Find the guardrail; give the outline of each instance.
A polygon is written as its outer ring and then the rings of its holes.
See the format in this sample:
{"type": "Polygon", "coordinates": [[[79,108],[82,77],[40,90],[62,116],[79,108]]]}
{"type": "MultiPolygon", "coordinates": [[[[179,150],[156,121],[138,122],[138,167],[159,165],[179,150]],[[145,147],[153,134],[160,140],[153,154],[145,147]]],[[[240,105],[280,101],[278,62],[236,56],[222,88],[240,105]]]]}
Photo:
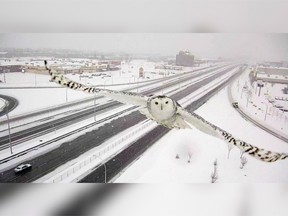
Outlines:
{"type": "Polygon", "coordinates": [[[37,148],[43,147],[50,144],[60,140],[74,134],[87,129],[96,125],[102,123],[115,117],[117,117],[122,114],[137,108],[138,107],[135,106],[128,108],[117,113],[102,119],[97,121],[90,124],[69,132],[60,136],[55,138],[48,141],[24,150],[24,151],[14,154],[6,158],[0,160],[0,164],[10,161],[10,160],[26,154],[30,152],[39,149],[37,148]]]}
{"type": "MultiPolygon", "coordinates": [[[[91,154],[91,155],[71,166],[71,167],[49,179],[43,182],[48,183],[58,183],[64,180],[79,171],[86,166],[94,162],[93,167],[97,167],[97,165],[103,164],[104,161],[100,158],[101,156],[109,151],[113,150],[125,141],[142,131],[146,128],[153,125],[157,125],[153,121],[149,120],[145,120],[147,121],[141,124],[141,125],[130,132],[109,143],[102,149],[99,152],[91,154]]],[[[126,148],[128,144],[124,146],[123,146],[117,150],[107,158],[104,160],[106,160],[113,156],[119,152],[124,148],[126,148]]],[[[88,170],[84,170],[85,174],[88,170]]],[[[79,178],[79,176],[76,177],[79,178]]]]}

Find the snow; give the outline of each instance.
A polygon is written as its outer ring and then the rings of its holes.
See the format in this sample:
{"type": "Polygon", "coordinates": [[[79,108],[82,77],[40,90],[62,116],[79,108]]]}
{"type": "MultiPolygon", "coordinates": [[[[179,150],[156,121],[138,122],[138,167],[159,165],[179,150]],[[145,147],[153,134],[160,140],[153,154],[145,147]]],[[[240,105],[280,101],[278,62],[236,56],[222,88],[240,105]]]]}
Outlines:
{"type": "MultiPolygon", "coordinates": [[[[114,182],[210,182],[213,169],[213,164],[216,158],[219,165],[218,166],[218,172],[219,178],[217,182],[284,182],[288,180],[288,175],[283,171],[288,166],[287,161],[282,161],[274,163],[264,163],[246,155],[248,162],[243,169],[240,169],[240,152],[236,147],[232,149],[229,160],[227,157],[227,145],[222,141],[196,130],[172,130],[151,147],[142,157],[121,173],[121,176],[114,182]],[[190,162],[188,164],[188,154],[192,155],[190,162]],[[179,154],[180,159],[176,159],[176,154],[179,154]]],[[[278,152],[288,152],[288,148],[287,143],[283,142],[261,130],[243,119],[232,107],[227,95],[228,88],[225,88],[196,111],[200,115],[212,123],[217,125],[238,137],[254,145],[278,152]]],[[[13,89],[13,95],[20,97],[21,111],[18,109],[18,115],[29,110],[28,105],[25,107],[22,101],[26,101],[34,106],[34,102],[43,99],[40,103],[44,108],[48,106],[60,104],[66,101],[66,89],[56,88],[49,88],[45,89],[34,89],[30,91],[39,92],[31,97],[25,97],[27,94],[26,89],[22,89],[15,93],[17,89],[13,89]],[[50,96],[56,99],[48,104],[51,100],[50,96]],[[56,95],[61,97],[58,102],[56,95]]],[[[196,91],[191,95],[181,100],[182,105],[188,104],[190,100],[194,100],[199,97],[202,91],[222,81],[233,73],[233,70],[230,75],[225,75],[206,86],[196,91]]],[[[49,176],[59,175],[72,165],[86,159],[89,155],[87,153],[74,160],[62,166],[49,176]]],[[[82,99],[88,95],[81,92],[71,91],[68,89],[68,98],[72,100],[82,99]]],[[[49,76],[37,74],[37,85],[55,86],[56,84],[43,81],[49,76]],[[46,78],[41,82],[42,76],[46,78]]],[[[57,135],[65,133],[76,127],[72,126],[57,132],[57,135]]],[[[35,84],[35,74],[30,74],[29,86],[35,84]]],[[[187,85],[202,79],[204,76],[193,81],[189,81],[178,86],[183,88],[187,85]]],[[[42,153],[38,150],[28,156],[31,157],[42,153]]],[[[118,79],[114,78],[113,82],[121,83],[124,77],[118,79]]],[[[165,93],[173,90],[176,86],[165,90],[165,93]]],[[[53,135],[51,134],[42,140],[49,140],[53,135]]],[[[72,177],[65,179],[66,182],[73,181],[72,177]]],[[[235,93],[235,81],[232,89],[232,93],[235,93]]],[[[87,124],[91,119],[81,123],[81,125],[87,124]]],[[[80,79],[75,75],[68,75],[76,79],[80,79]]],[[[6,93],[11,95],[11,91],[6,89],[6,93]]],[[[135,77],[127,77],[132,81],[135,77]]],[[[60,144],[56,142],[53,148],[60,144]]],[[[28,148],[23,144],[22,149],[28,148]]],[[[138,66],[143,63],[140,60],[138,66]]],[[[25,83],[24,77],[21,81],[25,83]]],[[[47,181],[48,176],[44,177],[47,181]]]]}
{"type": "MultiPolygon", "coordinates": [[[[15,165],[15,163],[19,163],[24,160],[28,158],[35,157],[35,155],[39,155],[44,153],[58,146],[63,142],[68,139],[76,138],[76,137],[88,131],[86,130],[83,131],[58,142],[54,142],[54,143],[44,147],[44,148],[37,149],[27,154],[23,157],[18,158],[8,162],[0,166],[1,169],[6,169],[15,165]]],[[[72,130],[74,130],[80,127],[88,124],[94,121],[93,118],[78,123],[77,125],[71,125],[65,128],[61,129],[57,129],[57,134],[55,128],[55,133],[53,132],[41,137],[42,142],[44,142],[66,133],[72,130]]],[[[19,145],[13,147],[13,152],[16,153],[35,146],[41,143],[40,138],[36,138],[36,139],[25,142],[19,145]]],[[[124,109],[131,106],[125,105],[107,112],[103,114],[97,116],[97,120],[101,119],[124,109]]],[[[182,88],[179,88],[178,85],[173,87],[173,86],[166,89],[167,92],[172,90],[180,91],[187,83],[191,85],[190,81],[187,81],[182,84],[182,88]]],[[[9,149],[5,150],[1,151],[0,158],[5,158],[11,155],[9,149]]],[[[28,125],[21,126],[21,130],[27,127],[35,126],[38,122],[33,122],[28,125]]],[[[104,97],[103,99],[97,101],[97,103],[103,104],[110,100],[104,97]]],[[[193,82],[199,81],[207,77],[206,75],[195,78],[193,82]]],[[[19,126],[11,129],[12,132],[16,132],[19,130],[19,126]]],[[[33,98],[27,98],[28,102],[33,103],[33,98]]],[[[49,93],[50,89],[46,89],[46,93],[49,93]]],[[[53,118],[54,120],[62,116],[58,116],[53,118]]],[[[91,130],[95,129],[95,127],[88,129],[91,130]]],[[[77,91],[72,91],[73,93],[76,92],[77,94],[77,91]]],[[[7,134],[7,131],[2,132],[7,134]]],[[[156,85],[160,85],[157,82],[156,85]]],[[[100,126],[102,125],[98,125],[98,127],[100,126]]]]}
{"type": "Polygon", "coordinates": [[[255,89],[256,85],[251,86],[248,77],[249,70],[247,70],[232,86],[232,95],[234,100],[237,101],[242,111],[243,111],[248,115],[267,127],[270,128],[283,136],[288,138],[288,112],[283,112],[274,106],[273,105],[282,105],[283,107],[288,109],[288,95],[283,93],[282,89],[284,89],[288,85],[280,84],[274,84],[268,83],[262,88],[259,97],[259,88],[255,89]],[[242,92],[242,88],[245,84],[246,82],[249,90],[250,88],[252,95],[247,104],[247,95],[246,90],[242,92]],[[270,103],[271,102],[267,101],[272,99],[275,101],[274,104],[270,103]],[[280,98],[285,100],[275,100],[275,98],[280,98]],[[239,79],[239,91],[238,88],[238,81],[239,79]],[[240,97],[242,93],[242,98],[240,97]],[[266,115],[266,120],[264,119],[266,115]]]}
{"type": "MultiPolygon", "coordinates": [[[[96,167],[111,157],[115,154],[128,146],[134,140],[138,137],[143,135],[149,131],[145,126],[144,129],[142,123],[138,123],[142,129],[135,134],[133,132],[133,128],[137,127],[137,125],[111,138],[104,143],[99,147],[94,148],[83,154],[77,158],[59,167],[54,171],[45,176],[35,182],[73,182],[80,178],[80,176],[84,176],[88,174],[93,167],[96,167]],[[101,154],[101,158],[97,159],[94,155],[98,155],[101,154]],[[116,140],[123,140],[123,136],[125,141],[119,142],[116,140]],[[132,133],[132,140],[130,135],[128,135],[132,133]],[[125,138],[127,135],[129,139],[125,138]],[[106,149],[108,145],[108,150],[106,149]]],[[[182,99],[187,103],[187,98],[189,98],[190,102],[200,97],[216,85],[219,81],[223,82],[231,76],[237,70],[232,70],[230,73],[223,75],[217,79],[195,91],[190,95],[182,99]]],[[[155,127],[155,124],[151,124],[150,130],[155,127]]],[[[196,78],[195,80],[201,80],[201,78],[196,78]]],[[[177,91],[181,91],[181,88],[178,88],[177,91]]],[[[185,88],[185,84],[181,87],[185,88]]]]}
{"type": "Polygon", "coordinates": [[[5,101],[7,101],[1,98],[0,99],[0,111],[3,110],[6,105],[5,106],[5,101]]]}
{"type": "MultiPolygon", "coordinates": [[[[213,170],[213,163],[217,158],[218,166],[218,174],[219,178],[216,182],[222,183],[227,182],[288,182],[288,175],[286,171],[288,164],[288,160],[271,163],[266,163],[253,158],[247,155],[243,155],[249,160],[243,169],[240,169],[240,151],[236,147],[232,149],[229,160],[227,157],[228,151],[227,145],[223,141],[207,135],[197,130],[178,130],[174,129],[158,141],[148,150],[143,155],[140,159],[136,161],[123,172],[119,178],[114,181],[116,183],[129,183],[133,182],[140,183],[158,183],[162,182],[171,183],[207,183],[211,182],[211,174],[213,170]],[[188,153],[192,154],[190,163],[188,163],[188,153]],[[181,159],[175,158],[178,153],[181,159]]],[[[265,132],[243,119],[232,107],[228,98],[226,87],[197,110],[196,112],[207,120],[238,137],[254,145],[275,151],[282,152],[288,152],[288,144],[265,132]]]]}

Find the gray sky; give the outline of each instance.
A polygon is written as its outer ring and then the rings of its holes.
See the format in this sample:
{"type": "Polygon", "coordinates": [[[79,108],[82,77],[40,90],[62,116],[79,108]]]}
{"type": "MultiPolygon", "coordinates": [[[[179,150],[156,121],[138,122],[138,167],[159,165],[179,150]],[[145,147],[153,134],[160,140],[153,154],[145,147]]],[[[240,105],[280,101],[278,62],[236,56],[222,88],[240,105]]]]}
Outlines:
{"type": "Polygon", "coordinates": [[[237,33],[231,34],[209,33],[183,33],[179,34],[169,33],[164,34],[158,33],[145,34],[141,33],[95,33],[91,34],[87,33],[61,33],[57,34],[47,33],[32,33],[30,34],[0,34],[0,48],[10,47],[19,48],[30,48],[34,49],[41,48],[64,49],[71,49],[91,51],[110,52],[124,52],[138,54],[152,54],[173,55],[179,52],[179,50],[188,50],[197,56],[202,57],[215,57],[222,56],[222,57],[259,59],[274,60],[288,60],[288,34],[243,34],[237,33]]]}

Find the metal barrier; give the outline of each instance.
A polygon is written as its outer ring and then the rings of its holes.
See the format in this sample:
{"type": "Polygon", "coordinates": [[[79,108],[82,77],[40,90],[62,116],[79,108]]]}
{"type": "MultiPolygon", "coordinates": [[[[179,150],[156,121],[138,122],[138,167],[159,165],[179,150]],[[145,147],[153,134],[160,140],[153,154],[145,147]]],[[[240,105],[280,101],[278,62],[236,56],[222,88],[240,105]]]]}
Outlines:
{"type": "Polygon", "coordinates": [[[110,143],[98,152],[93,154],[78,162],[64,171],[45,181],[47,183],[58,183],[62,181],[75,173],[79,171],[86,166],[97,159],[101,160],[99,163],[100,165],[102,162],[102,159],[99,157],[104,154],[118,146],[125,141],[141,131],[154,123],[153,121],[147,121],[140,126],[136,128],[130,132],[115,140],[110,143]]]}

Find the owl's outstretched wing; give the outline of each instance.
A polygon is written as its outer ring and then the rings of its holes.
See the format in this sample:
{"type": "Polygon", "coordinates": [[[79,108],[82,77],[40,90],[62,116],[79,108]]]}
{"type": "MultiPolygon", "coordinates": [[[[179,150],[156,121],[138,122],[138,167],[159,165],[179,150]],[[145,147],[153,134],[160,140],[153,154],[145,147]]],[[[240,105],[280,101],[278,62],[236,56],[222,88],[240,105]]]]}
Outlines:
{"type": "Polygon", "coordinates": [[[78,83],[69,79],[62,74],[52,70],[52,69],[47,67],[47,62],[45,59],[44,63],[45,63],[46,70],[48,70],[52,80],[62,86],[81,91],[94,94],[95,93],[99,95],[105,96],[125,104],[129,104],[139,106],[143,106],[143,107],[147,106],[147,97],[142,95],[131,92],[121,91],[116,91],[105,89],[98,88],[94,87],[90,87],[80,83],[78,83]]]}
{"type": "Polygon", "coordinates": [[[240,140],[236,138],[232,135],[218,127],[207,121],[203,118],[195,113],[190,113],[181,107],[178,107],[177,113],[187,122],[196,128],[205,133],[223,140],[229,144],[232,144],[237,147],[243,152],[248,154],[260,160],[267,162],[274,162],[278,160],[288,159],[288,154],[286,153],[278,153],[259,148],[257,147],[240,140]]]}

